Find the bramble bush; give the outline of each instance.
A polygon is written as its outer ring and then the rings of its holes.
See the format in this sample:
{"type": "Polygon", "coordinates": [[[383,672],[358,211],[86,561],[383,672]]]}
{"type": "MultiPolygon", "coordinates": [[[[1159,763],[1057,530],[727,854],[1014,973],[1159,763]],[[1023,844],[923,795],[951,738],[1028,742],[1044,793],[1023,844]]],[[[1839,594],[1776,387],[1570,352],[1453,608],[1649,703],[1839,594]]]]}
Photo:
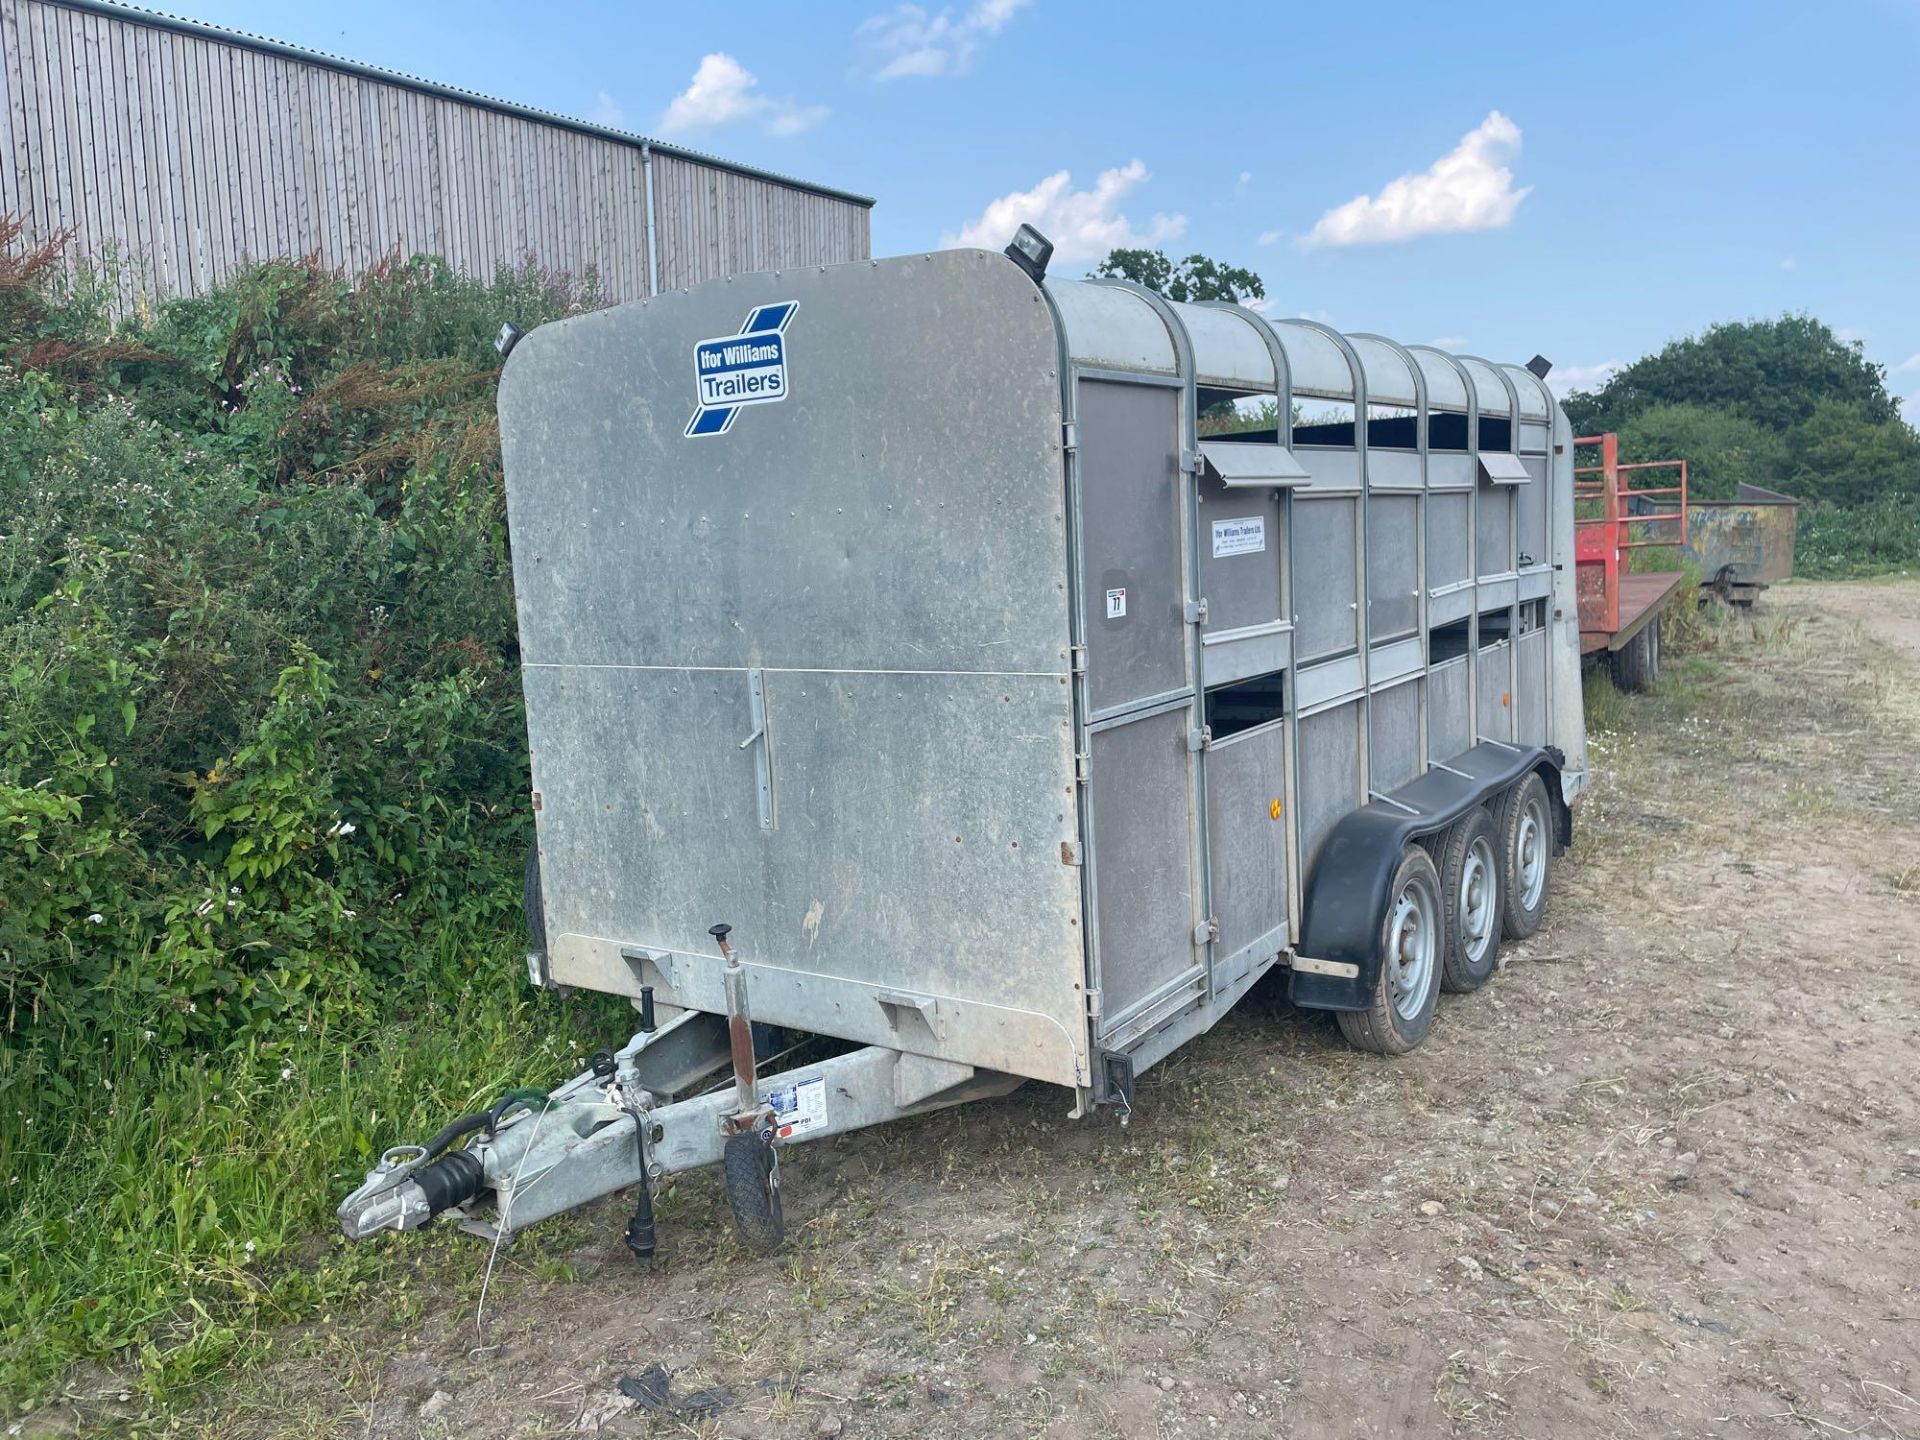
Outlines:
{"type": "Polygon", "coordinates": [[[1904,495],[1888,495],[1852,507],[1820,502],[1802,509],[1796,541],[1796,571],[1817,579],[1920,572],[1920,493],[1904,495]]]}
{"type": "Polygon", "coordinates": [[[290,1281],[263,1279],[277,1252],[326,1226],[341,1183],[379,1147],[519,1078],[529,1051],[565,1070],[578,1018],[526,988],[516,952],[520,865],[529,836],[524,734],[493,395],[499,364],[490,341],[504,319],[526,327],[599,303],[596,290],[526,263],[481,284],[426,258],[394,259],[353,281],[297,261],[256,265],[216,291],[110,327],[100,278],[18,243],[18,225],[0,220],[0,1006],[0,1292],[23,1300],[0,1313],[0,1405],[15,1409],[80,1357],[127,1363],[157,1392],[221,1363],[265,1311],[287,1312],[290,1281]]]}

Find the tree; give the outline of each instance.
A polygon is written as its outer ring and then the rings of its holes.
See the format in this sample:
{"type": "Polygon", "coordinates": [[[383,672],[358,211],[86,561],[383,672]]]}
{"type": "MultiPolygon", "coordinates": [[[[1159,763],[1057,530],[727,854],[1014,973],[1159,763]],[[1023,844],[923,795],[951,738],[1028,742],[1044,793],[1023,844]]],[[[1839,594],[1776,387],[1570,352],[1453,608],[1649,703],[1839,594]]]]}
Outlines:
{"type": "Polygon", "coordinates": [[[1741,481],[1769,488],[1781,488],[1788,463],[1788,442],[1779,434],[1761,427],[1745,417],[1692,404],[1656,404],[1625,421],[1619,428],[1622,457],[1634,461],[1681,459],[1687,460],[1690,494],[1703,499],[1731,499],[1741,481]]]}
{"type": "Polygon", "coordinates": [[[1785,431],[1810,419],[1822,399],[1854,404],[1868,425],[1899,423],[1898,407],[1885,388],[1885,367],[1866,360],[1859,343],[1842,341],[1828,326],[1808,315],[1786,314],[1774,320],[1723,323],[1675,342],[1619,371],[1594,393],[1573,392],[1564,404],[1578,433],[1620,430],[1631,417],[1661,404],[1685,404],[1741,415],[1767,430],[1785,431]]]}
{"type": "Polygon", "coordinates": [[[1127,279],[1177,302],[1222,301],[1237,303],[1250,299],[1264,299],[1266,294],[1262,279],[1254,272],[1243,267],[1226,265],[1198,253],[1174,263],[1162,250],[1116,248],[1091,272],[1095,277],[1127,279]]]}
{"type": "Polygon", "coordinates": [[[1920,497],[1920,437],[1905,423],[1876,423],[1866,408],[1857,402],[1827,397],[1818,402],[1809,418],[1787,438],[1791,466],[1787,489],[1808,500],[1829,500],[1842,505],[1859,505],[1891,497],[1920,497]]]}

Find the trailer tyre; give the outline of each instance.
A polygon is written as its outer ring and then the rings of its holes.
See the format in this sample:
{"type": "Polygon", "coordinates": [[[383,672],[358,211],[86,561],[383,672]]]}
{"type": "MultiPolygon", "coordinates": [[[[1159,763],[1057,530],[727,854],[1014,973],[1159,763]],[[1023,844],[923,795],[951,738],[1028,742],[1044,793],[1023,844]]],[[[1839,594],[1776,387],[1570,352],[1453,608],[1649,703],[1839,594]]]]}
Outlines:
{"type": "Polygon", "coordinates": [[[1338,1022],[1349,1044],[1385,1056],[1410,1052],[1425,1039],[1432,1025],[1446,949],[1440,876],[1426,850],[1417,843],[1408,844],[1392,880],[1380,929],[1379,950],[1381,958],[1370,1007],[1363,1011],[1338,1011],[1338,1022]]]}
{"type": "Polygon", "coordinates": [[[1660,659],[1660,617],[1656,615],[1642,630],[1611,656],[1611,670],[1617,688],[1632,693],[1646,693],[1653,688],[1658,679],[1660,659]]]}
{"type": "Polygon", "coordinates": [[[727,1139],[723,1154],[723,1171],[727,1195],[735,1225],[745,1246],[756,1253],[767,1254],[778,1248],[784,1238],[784,1217],[778,1182],[776,1157],[772,1146],[755,1133],[746,1130],[727,1139]]]}
{"type": "Polygon", "coordinates": [[[1482,806],[1476,806],[1442,836],[1436,857],[1441,876],[1446,946],[1441,988],[1455,994],[1476,990],[1492,976],[1497,960],[1504,922],[1505,872],[1499,835],[1492,815],[1482,806]]]}
{"type": "Polygon", "coordinates": [[[1497,814],[1500,851],[1504,868],[1503,928],[1506,938],[1520,940],[1532,936],[1542,924],[1551,890],[1554,816],[1544,781],[1536,770],[1512,786],[1501,798],[1497,814]]]}

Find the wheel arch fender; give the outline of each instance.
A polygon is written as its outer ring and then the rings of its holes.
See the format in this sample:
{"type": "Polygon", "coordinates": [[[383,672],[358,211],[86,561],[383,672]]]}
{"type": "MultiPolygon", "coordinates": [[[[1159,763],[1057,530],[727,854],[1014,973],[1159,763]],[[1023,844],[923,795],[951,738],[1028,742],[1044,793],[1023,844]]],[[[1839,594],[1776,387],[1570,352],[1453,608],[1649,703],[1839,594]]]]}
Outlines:
{"type": "Polygon", "coordinates": [[[1380,927],[1393,877],[1407,843],[1442,832],[1472,807],[1498,795],[1530,773],[1540,773],[1555,813],[1555,854],[1572,842],[1572,819],[1560,779],[1565,757],[1553,747],[1515,746],[1485,740],[1441,768],[1433,768],[1409,784],[1342,817],[1323,841],[1311,869],[1303,896],[1303,922],[1296,957],[1289,984],[1289,999],[1302,1008],[1357,1011],[1369,1008],[1381,966],[1380,927]]]}

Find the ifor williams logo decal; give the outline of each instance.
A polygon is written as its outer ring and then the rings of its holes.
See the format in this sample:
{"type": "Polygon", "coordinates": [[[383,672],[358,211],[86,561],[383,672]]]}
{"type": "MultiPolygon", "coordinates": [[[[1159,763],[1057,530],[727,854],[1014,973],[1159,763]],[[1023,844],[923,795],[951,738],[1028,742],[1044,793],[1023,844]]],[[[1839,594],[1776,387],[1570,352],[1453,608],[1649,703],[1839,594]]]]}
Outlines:
{"type": "Polygon", "coordinates": [[[759,306],[747,318],[738,334],[701,340],[693,348],[698,406],[684,431],[687,438],[701,438],[726,434],[740,410],[746,406],[782,402],[788,397],[789,385],[783,335],[797,308],[797,301],[759,306]]]}

